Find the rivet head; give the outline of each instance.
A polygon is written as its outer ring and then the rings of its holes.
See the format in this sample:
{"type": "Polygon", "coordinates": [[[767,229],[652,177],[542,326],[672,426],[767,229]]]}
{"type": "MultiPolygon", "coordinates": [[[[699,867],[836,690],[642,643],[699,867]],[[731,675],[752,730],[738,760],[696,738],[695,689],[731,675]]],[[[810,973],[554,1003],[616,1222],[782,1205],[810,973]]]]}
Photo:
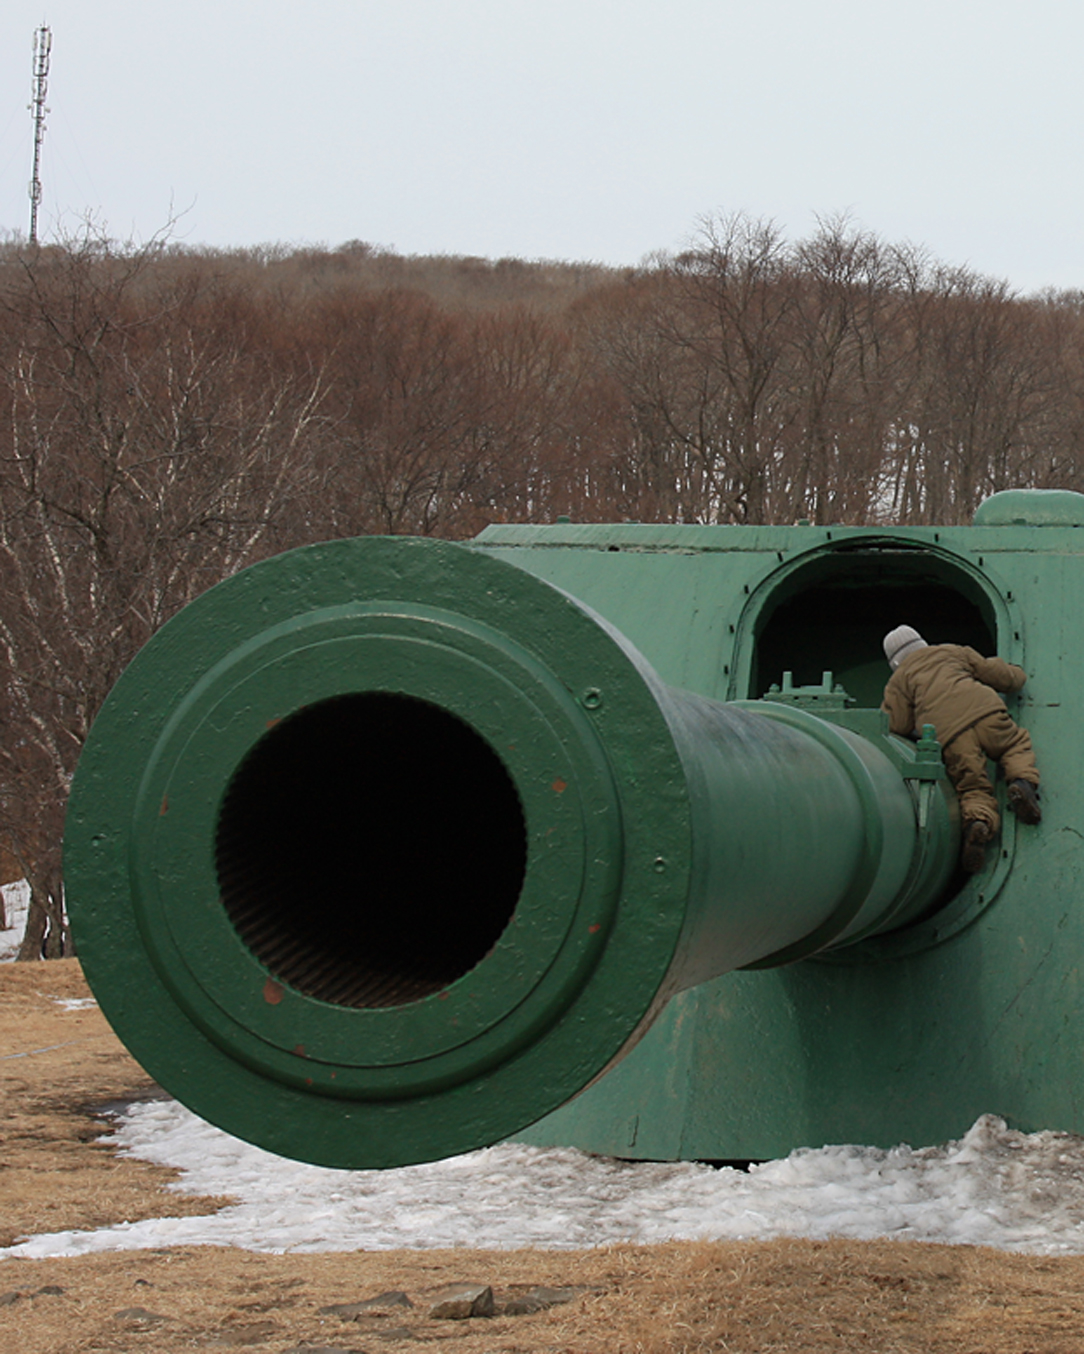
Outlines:
{"type": "Polygon", "coordinates": [[[591,710],[595,710],[601,707],[603,703],[603,697],[602,693],[599,689],[592,687],[585,690],[581,698],[581,702],[584,708],[591,710]]]}
{"type": "Polygon", "coordinates": [[[666,862],[664,858],[658,855],[653,862],[653,868],[655,872],[660,874],[665,872],[666,868],[666,862]]]}

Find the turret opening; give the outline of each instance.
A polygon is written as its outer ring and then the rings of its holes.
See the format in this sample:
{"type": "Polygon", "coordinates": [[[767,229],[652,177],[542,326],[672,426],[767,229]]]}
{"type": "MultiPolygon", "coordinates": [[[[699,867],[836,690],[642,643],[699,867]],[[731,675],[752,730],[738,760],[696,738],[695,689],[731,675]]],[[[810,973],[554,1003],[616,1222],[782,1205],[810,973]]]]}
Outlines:
{"type": "Polygon", "coordinates": [[[797,686],[818,683],[824,671],[831,671],[860,708],[877,708],[889,673],[882,649],[883,636],[900,623],[914,626],[929,643],[964,643],[987,655],[997,652],[997,623],[989,597],[971,575],[942,556],[898,541],[880,542],[865,540],[821,554],[783,580],[758,615],[747,696],[758,699],[789,670],[797,686]]]}
{"type": "MultiPolygon", "coordinates": [[[[930,643],[967,644],[986,656],[998,653],[998,599],[977,574],[945,553],[905,540],[866,537],[836,545],[781,573],[754,620],[748,672],[748,696],[759,699],[789,671],[795,686],[817,686],[828,671],[861,711],[878,709],[890,671],[881,646],[886,633],[900,624],[912,625],[930,643]]],[[[911,942],[928,918],[944,919],[950,904],[959,915],[972,915],[995,893],[1009,857],[1005,849],[989,854],[988,869],[981,875],[967,875],[959,869],[925,911],[916,913],[913,907],[893,919],[892,932],[831,953],[834,961],[859,962],[885,954],[885,946],[934,943],[941,932],[931,932],[932,939],[911,942]]]]}
{"type": "Polygon", "coordinates": [[[216,864],[223,906],[247,946],[282,982],[314,998],[343,1006],[370,1008],[402,1005],[441,990],[467,973],[489,953],[513,916],[525,876],[527,848],[523,810],[514,783],[492,746],[466,723],[430,703],[397,694],[368,693],[339,697],[310,706],[278,724],[258,743],[234,775],[221,808],[216,839],[216,864]]]}

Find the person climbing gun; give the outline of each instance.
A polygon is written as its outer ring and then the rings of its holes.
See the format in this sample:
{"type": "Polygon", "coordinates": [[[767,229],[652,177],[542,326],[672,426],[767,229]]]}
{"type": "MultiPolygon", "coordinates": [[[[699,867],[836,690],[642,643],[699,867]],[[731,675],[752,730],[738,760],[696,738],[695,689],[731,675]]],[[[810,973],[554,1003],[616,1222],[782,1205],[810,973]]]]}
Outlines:
{"type": "Polygon", "coordinates": [[[1034,826],[1042,819],[1038,788],[1040,779],[1029,735],[1013,721],[997,692],[1018,692],[1027,680],[1024,670],[999,658],[986,658],[968,646],[949,644],[929,645],[914,628],[902,624],[885,636],[882,647],[893,672],[885,688],[882,709],[888,713],[892,733],[909,737],[919,736],[923,724],[931,723],[941,744],[946,770],[959,798],[962,820],[961,865],[970,874],[983,868],[986,845],[997,837],[1000,821],[995,794],[986,769],[987,757],[1001,764],[1008,786],[1008,804],[1020,822],[1034,826]]]}

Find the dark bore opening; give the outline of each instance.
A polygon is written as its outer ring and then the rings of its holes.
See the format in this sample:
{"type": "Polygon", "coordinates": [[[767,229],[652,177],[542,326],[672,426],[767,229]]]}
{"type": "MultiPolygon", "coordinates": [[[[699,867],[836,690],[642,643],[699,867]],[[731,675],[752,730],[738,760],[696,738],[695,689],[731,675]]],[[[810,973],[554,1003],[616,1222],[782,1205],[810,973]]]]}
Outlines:
{"type": "Polygon", "coordinates": [[[492,747],[468,725],[434,705],[401,695],[370,693],[340,697],[309,707],[279,724],[253,749],[233,777],[220,812],[216,843],[216,863],[222,900],[230,919],[252,952],[283,982],[303,993],[338,1005],[369,1008],[401,1005],[440,990],[472,969],[493,947],[515,911],[526,869],[526,835],[522,808],[513,782],[492,747]]]}

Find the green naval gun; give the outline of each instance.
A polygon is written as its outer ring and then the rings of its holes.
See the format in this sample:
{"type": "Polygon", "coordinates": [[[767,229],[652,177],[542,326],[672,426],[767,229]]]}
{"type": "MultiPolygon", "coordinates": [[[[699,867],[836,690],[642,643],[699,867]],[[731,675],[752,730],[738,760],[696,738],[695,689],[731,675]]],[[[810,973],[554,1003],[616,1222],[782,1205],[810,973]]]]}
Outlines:
{"type": "Polygon", "coordinates": [[[72,789],[65,843],[66,890],[81,961],[103,1010],[134,1055],[165,1088],[212,1123],[281,1154],[339,1167],[390,1166],[438,1158],[510,1138],[638,1159],[765,1160],[805,1144],[941,1142],[992,1110],[1022,1129],[1084,1130],[1077,1085],[1084,1048],[1084,809],[1079,782],[1084,727],[1070,680],[1084,663],[1084,496],[1062,491],[1007,491],[985,500],[969,527],[493,525],[468,545],[398,537],[342,540],[302,548],[251,567],[213,588],[168,622],[127,669],[97,718],[72,789]],[[1030,681],[1009,708],[1033,735],[1043,775],[1044,822],[1021,828],[1010,813],[979,874],[959,870],[959,812],[931,726],[917,742],[890,736],[878,704],[887,675],[880,639],[898,623],[1023,665],[1030,681]]]}

